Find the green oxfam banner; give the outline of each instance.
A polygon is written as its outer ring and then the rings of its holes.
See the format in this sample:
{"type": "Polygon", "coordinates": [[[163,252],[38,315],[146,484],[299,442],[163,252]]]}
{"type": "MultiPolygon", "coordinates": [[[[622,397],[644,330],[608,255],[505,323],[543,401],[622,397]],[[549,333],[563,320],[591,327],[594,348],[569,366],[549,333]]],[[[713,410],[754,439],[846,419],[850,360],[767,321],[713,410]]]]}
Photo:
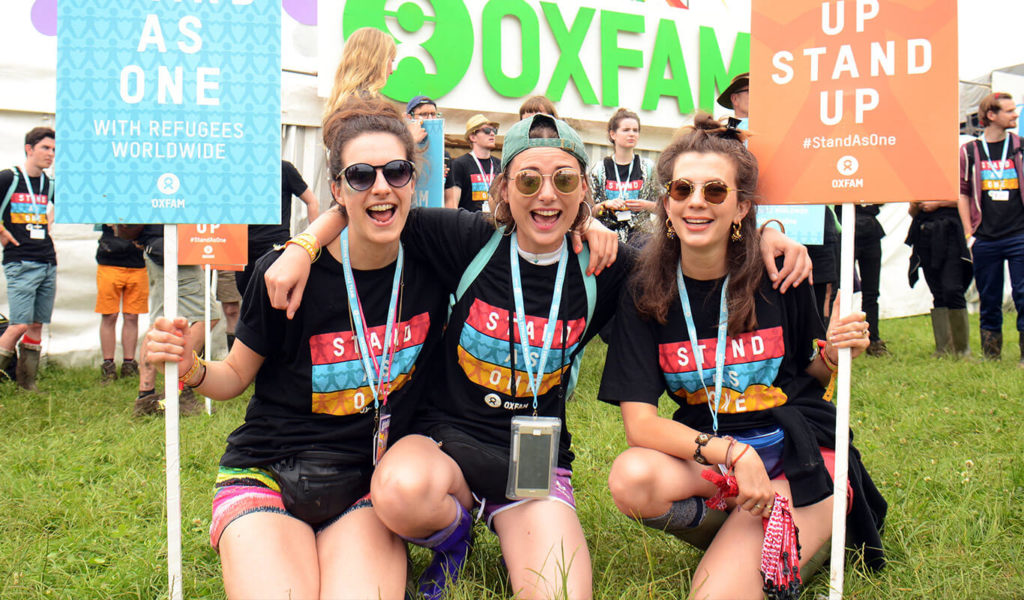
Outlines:
{"type": "Polygon", "coordinates": [[[522,98],[542,93],[557,103],[565,116],[588,120],[606,120],[614,107],[627,106],[642,113],[644,124],[677,127],[681,117],[699,109],[712,110],[718,91],[725,88],[734,75],[749,70],[749,1],[691,3],[692,8],[676,8],[655,0],[643,3],[626,0],[587,0],[552,2],[524,0],[366,0],[358,2],[323,2],[319,3],[320,69],[319,94],[326,96],[346,39],[356,29],[369,26],[391,33],[399,49],[396,68],[383,92],[400,103],[423,93],[451,108],[516,113],[522,98]]]}

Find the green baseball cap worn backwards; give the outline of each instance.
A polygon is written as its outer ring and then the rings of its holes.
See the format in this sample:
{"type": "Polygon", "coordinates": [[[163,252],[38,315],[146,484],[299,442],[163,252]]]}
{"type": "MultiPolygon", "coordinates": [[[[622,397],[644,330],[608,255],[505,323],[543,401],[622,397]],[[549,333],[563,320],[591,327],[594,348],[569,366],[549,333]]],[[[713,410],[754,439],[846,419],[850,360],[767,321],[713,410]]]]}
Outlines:
{"type": "Polygon", "coordinates": [[[582,163],[585,171],[589,161],[582,138],[574,129],[565,122],[545,114],[537,114],[518,122],[509,129],[504,137],[501,164],[503,172],[507,170],[509,164],[516,155],[530,148],[551,147],[562,149],[575,157],[582,163]],[[530,138],[529,133],[532,126],[536,123],[546,121],[557,131],[558,137],[554,138],[530,138]]]}

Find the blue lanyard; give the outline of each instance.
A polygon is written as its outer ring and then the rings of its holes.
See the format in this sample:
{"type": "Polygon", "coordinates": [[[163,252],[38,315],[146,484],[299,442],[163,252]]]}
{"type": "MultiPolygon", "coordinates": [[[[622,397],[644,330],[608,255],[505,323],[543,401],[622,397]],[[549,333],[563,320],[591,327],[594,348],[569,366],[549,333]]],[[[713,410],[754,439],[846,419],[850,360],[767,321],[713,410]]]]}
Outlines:
{"type": "MultiPolygon", "coordinates": [[[[390,380],[390,361],[394,353],[394,343],[392,332],[395,323],[398,299],[404,259],[403,247],[400,243],[393,281],[380,363],[378,364],[375,356],[369,350],[366,335],[367,328],[352,271],[350,259],[348,229],[341,232],[340,247],[349,307],[353,317],[353,325],[365,374],[374,399],[374,410],[379,408],[380,392],[385,376],[390,380]],[[373,365],[378,368],[374,374],[373,365]]],[[[382,399],[386,407],[388,391],[386,388],[382,399]]]]}
{"type": "MultiPolygon", "coordinates": [[[[999,165],[999,170],[997,171],[994,167],[991,169],[998,180],[1002,181],[1005,168],[1003,167],[1007,154],[1009,137],[1008,135],[1004,138],[1004,142],[1002,150],[1002,156],[999,165]]],[[[987,140],[982,139],[982,143],[981,146],[987,160],[992,161],[988,151],[988,144],[987,140]]]]}
{"type": "Polygon", "coordinates": [[[728,325],[727,290],[729,282],[728,274],[723,283],[720,304],[720,311],[716,352],[715,377],[715,393],[713,401],[708,391],[704,380],[703,361],[703,353],[699,347],[691,308],[680,265],[677,265],[677,284],[691,345],[691,351],[694,357],[699,376],[707,398],[709,409],[712,413],[713,429],[716,436],[718,431],[718,408],[721,396],[725,359],[726,336],[728,325]]]}
{"type": "MultiPolygon", "coordinates": [[[[511,272],[517,324],[529,387],[533,395],[533,410],[536,417],[538,406],[538,394],[544,373],[544,369],[553,340],[562,293],[568,253],[567,245],[563,244],[558,266],[549,315],[542,334],[542,348],[536,370],[536,377],[531,369],[532,358],[526,324],[521,278],[520,273],[517,234],[512,234],[510,248],[511,272]]],[[[513,398],[516,394],[515,373],[511,372],[510,377],[513,398]]]]}

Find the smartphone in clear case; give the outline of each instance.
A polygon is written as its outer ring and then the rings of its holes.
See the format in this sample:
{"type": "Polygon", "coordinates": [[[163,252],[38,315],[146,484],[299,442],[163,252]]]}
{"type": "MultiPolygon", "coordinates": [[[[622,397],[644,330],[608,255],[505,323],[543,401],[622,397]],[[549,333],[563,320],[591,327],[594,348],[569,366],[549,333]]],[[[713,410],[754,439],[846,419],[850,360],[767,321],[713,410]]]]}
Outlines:
{"type": "Polygon", "coordinates": [[[555,468],[556,469],[561,425],[561,419],[554,417],[517,416],[512,419],[509,472],[506,496],[511,499],[540,498],[549,496],[555,468]]]}

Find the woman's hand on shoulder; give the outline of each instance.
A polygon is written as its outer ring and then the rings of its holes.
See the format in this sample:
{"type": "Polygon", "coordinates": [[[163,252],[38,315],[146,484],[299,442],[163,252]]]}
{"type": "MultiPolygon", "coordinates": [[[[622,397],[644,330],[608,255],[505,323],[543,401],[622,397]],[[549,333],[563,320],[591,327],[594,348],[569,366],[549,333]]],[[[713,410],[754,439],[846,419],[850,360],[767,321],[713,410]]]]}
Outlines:
{"type": "Polygon", "coordinates": [[[601,224],[595,219],[591,218],[582,226],[583,234],[573,230],[572,237],[573,250],[578,254],[583,251],[583,241],[585,240],[589,246],[590,254],[590,260],[586,275],[599,275],[606,268],[610,266],[616,261],[618,250],[618,235],[601,224]]]}
{"type": "Polygon", "coordinates": [[[869,326],[866,320],[866,313],[859,311],[852,312],[844,317],[839,317],[839,293],[833,303],[830,319],[827,330],[825,351],[832,362],[838,365],[838,348],[851,348],[851,358],[855,358],[863,352],[870,344],[869,333],[869,326]]]}
{"type": "Polygon", "coordinates": [[[181,316],[172,320],[163,317],[156,319],[151,329],[147,332],[145,337],[146,361],[154,365],[159,371],[163,372],[165,362],[180,362],[183,369],[187,370],[191,366],[193,346],[187,320],[181,316]]]}
{"type": "Polygon", "coordinates": [[[780,232],[770,227],[764,229],[761,239],[761,253],[774,288],[784,293],[788,288],[797,286],[806,279],[813,284],[812,271],[812,262],[805,246],[790,239],[780,232]],[[784,263],[781,270],[777,269],[774,259],[779,256],[784,256],[784,263]]]}
{"type": "Polygon", "coordinates": [[[277,259],[264,274],[264,278],[270,303],[275,309],[286,310],[287,319],[292,319],[301,303],[302,295],[308,279],[311,268],[310,255],[298,245],[288,244],[277,259]]]}
{"type": "Polygon", "coordinates": [[[762,461],[754,448],[748,447],[745,451],[737,447],[735,452],[743,452],[733,464],[733,471],[737,481],[738,492],[736,503],[737,508],[748,511],[753,515],[766,517],[770,515],[775,496],[775,492],[762,461]]]}

